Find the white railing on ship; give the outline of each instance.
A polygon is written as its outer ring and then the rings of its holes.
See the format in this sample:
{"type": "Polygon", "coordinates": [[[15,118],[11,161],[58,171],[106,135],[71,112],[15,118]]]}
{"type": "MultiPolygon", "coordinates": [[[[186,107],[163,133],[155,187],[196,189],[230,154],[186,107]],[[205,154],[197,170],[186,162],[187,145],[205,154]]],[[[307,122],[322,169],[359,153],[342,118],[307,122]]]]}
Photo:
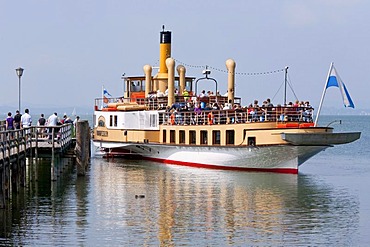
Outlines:
{"type": "MultiPolygon", "coordinates": [[[[182,108],[178,111],[167,111],[172,108],[167,107],[167,97],[145,98],[130,99],[126,98],[109,98],[103,105],[103,99],[95,99],[95,110],[103,110],[102,106],[107,107],[109,103],[130,102],[135,102],[139,104],[148,106],[147,110],[166,110],[166,112],[161,113],[160,124],[187,124],[191,125],[202,124],[228,124],[252,122],[263,122],[267,121],[282,122],[292,121],[295,122],[312,122],[312,118],[314,109],[310,107],[284,107],[280,106],[270,107],[248,108],[241,107],[236,110],[211,110],[208,108],[197,113],[192,109],[188,110],[184,110],[184,106],[188,103],[186,97],[178,96],[176,98],[176,103],[181,103],[182,108]]],[[[227,97],[220,96],[216,97],[208,97],[208,106],[216,102],[220,105],[225,104],[219,102],[226,102],[227,97]]],[[[240,105],[238,102],[236,105],[240,105]]]]}
{"type": "MultiPolygon", "coordinates": [[[[108,107],[112,103],[124,103],[135,102],[140,105],[146,105],[148,108],[148,110],[157,110],[166,109],[168,102],[168,97],[150,97],[146,98],[108,98],[102,99],[104,98],[99,98],[95,99],[95,110],[101,110],[108,107]]],[[[219,105],[226,105],[228,98],[224,96],[213,96],[198,98],[200,97],[191,96],[187,97],[181,96],[175,96],[175,103],[188,103],[189,101],[194,102],[203,102],[212,106],[215,102],[219,105]]],[[[235,104],[240,105],[241,103],[241,99],[237,97],[233,100],[235,104]]]]}
{"type": "Polygon", "coordinates": [[[189,111],[181,111],[165,112],[161,113],[160,124],[171,125],[182,125],[225,124],[232,124],[256,122],[305,122],[312,123],[313,108],[298,108],[286,107],[276,108],[267,109],[267,113],[261,108],[254,112],[244,108],[239,110],[203,110],[199,112],[189,111]]]}

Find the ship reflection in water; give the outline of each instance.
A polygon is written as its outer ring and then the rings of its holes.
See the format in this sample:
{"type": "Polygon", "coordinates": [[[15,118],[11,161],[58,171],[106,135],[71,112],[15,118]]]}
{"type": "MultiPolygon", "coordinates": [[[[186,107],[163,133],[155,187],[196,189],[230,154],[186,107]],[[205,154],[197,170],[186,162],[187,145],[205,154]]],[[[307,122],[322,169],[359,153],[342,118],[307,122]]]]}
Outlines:
{"type": "MultiPolygon", "coordinates": [[[[267,173],[252,173],[194,168],[148,162],[117,159],[108,162],[103,159],[93,159],[88,176],[80,177],[65,174],[56,182],[41,180],[28,186],[26,193],[21,193],[13,199],[11,210],[3,210],[1,215],[0,245],[11,246],[70,245],[103,246],[237,246],[262,246],[333,245],[340,242],[344,246],[355,245],[361,240],[359,218],[359,199],[346,189],[339,186],[334,187],[314,176],[267,173]]],[[[50,173],[50,167],[40,166],[38,171],[50,173]]]]}
{"type": "Polygon", "coordinates": [[[102,160],[94,160],[91,179],[94,192],[90,204],[91,227],[98,226],[100,234],[107,234],[103,239],[117,239],[118,232],[122,243],[162,245],[166,246],[187,244],[202,245],[267,245],[302,244],[309,243],[314,245],[337,242],[346,243],[353,243],[359,223],[359,204],[358,199],[341,190],[335,190],[321,181],[315,181],[314,177],[300,175],[237,172],[201,169],[159,164],[150,162],[125,160],[116,160],[109,162],[102,160]],[[107,231],[113,224],[114,231],[107,231]]]}

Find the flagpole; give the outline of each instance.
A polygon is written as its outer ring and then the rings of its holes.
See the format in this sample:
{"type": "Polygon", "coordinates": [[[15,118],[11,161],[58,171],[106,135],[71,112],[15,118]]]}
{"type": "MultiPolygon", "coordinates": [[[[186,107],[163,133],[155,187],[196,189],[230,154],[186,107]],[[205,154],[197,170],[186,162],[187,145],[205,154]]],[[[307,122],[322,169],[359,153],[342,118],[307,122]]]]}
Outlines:
{"type": "Polygon", "coordinates": [[[101,101],[101,109],[103,109],[104,103],[104,85],[102,85],[102,91],[101,89],[102,94],[101,101]]]}
{"type": "Polygon", "coordinates": [[[322,95],[320,102],[319,107],[317,112],[315,121],[314,126],[315,128],[317,125],[318,121],[322,106],[323,102],[326,92],[327,86],[331,72],[333,68],[333,64],[335,63],[331,62],[330,69],[329,69],[326,81],[322,95]]]}

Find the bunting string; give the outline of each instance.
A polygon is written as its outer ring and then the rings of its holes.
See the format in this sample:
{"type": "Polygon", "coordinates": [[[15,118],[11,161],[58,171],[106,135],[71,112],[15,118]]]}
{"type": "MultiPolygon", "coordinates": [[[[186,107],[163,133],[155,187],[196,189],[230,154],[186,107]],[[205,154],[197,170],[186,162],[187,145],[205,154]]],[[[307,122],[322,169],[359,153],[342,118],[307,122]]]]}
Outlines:
{"type": "MultiPolygon", "coordinates": [[[[193,65],[184,63],[174,58],[172,59],[174,59],[176,63],[183,65],[186,67],[192,68],[209,69],[223,73],[229,73],[227,70],[223,69],[221,69],[206,65],[193,65]]],[[[285,71],[284,67],[283,69],[279,69],[270,71],[260,72],[235,72],[236,75],[249,76],[253,76],[268,75],[283,72],[285,71]]]]}

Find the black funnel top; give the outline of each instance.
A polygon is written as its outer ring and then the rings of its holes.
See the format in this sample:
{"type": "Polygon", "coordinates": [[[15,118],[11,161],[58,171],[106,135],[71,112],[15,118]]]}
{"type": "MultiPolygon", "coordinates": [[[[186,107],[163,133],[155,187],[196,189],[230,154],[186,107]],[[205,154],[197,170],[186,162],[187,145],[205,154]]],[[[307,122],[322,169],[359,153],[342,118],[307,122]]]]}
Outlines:
{"type": "Polygon", "coordinates": [[[160,34],[160,43],[163,44],[171,44],[171,31],[161,31],[160,34]]]}

